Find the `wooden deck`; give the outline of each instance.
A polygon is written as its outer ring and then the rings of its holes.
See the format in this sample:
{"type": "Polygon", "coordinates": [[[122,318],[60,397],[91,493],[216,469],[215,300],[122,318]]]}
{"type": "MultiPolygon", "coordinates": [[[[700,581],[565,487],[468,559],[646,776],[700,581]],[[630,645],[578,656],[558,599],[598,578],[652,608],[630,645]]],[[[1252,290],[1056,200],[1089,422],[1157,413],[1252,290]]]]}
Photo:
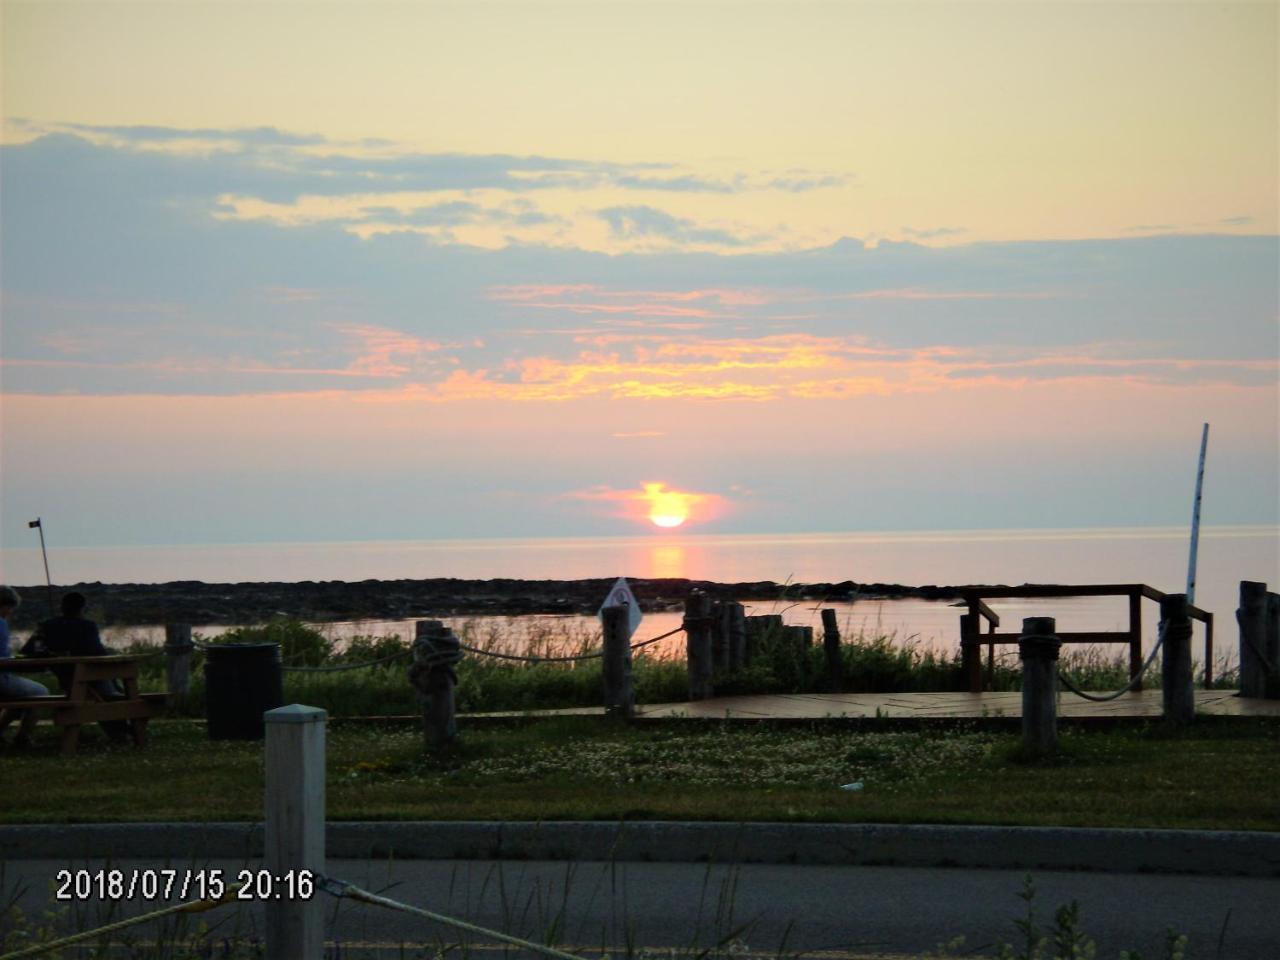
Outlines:
{"type": "MultiPolygon", "coordinates": [[[[712,698],[708,700],[638,706],[637,715],[645,719],[670,718],[741,719],[907,718],[930,719],[1021,717],[1021,694],[1017,692],[954,693],[918,693],[757,695],[712,698]]],[[[1161,691],[1145,690],[1102,703],[1088,701],[1067,692],[1059,695],[1059,716],[1063,718],[1156,718],[1162,715],[1161,691]]],[[[1196,690],[1196,711],[1211,715],[1238,716],[1267,716],[1280,718],[1280,701],[1240,698],[1231,690],[1196,690]]],[[[517,713],[469,714],[473,717],[600,715],[603,708],[578,708],[517,713]]]]}

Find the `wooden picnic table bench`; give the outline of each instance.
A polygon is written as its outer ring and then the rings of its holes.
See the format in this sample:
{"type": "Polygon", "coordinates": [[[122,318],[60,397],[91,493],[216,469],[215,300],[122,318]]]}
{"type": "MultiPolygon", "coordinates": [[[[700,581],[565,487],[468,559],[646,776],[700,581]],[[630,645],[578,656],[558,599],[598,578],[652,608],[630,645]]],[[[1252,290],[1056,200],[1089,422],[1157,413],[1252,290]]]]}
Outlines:
{"type": "Polygon", "coordinates": [[[0,709],[34,709],[51,711],[54,725],[61,728],[61,753],[73,754],[77,747],[81,728],[84,724],[102,721],[127,721],[135,745],[145,746],[147,722],[168,700],[168,693],[139,693],[137,680],[140,657],[131,655],[109,655],[105,656],[23,657],[0,659],[0,671],[15,673],[38,673],[71,667],[71,677],[65,693],[14,700],[0,700],[0,709]],[[124,692],[120,698],[103,698],[93,686],[94,682],[119,680],[124,692]]]}

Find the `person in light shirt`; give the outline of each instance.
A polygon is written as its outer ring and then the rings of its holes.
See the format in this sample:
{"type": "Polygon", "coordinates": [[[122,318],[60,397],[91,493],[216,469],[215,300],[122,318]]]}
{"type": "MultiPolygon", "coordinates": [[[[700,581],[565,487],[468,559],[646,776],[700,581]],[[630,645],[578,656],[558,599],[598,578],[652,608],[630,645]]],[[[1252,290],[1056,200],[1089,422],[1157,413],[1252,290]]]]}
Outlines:
{"type": "Polygon", "coordinates": [[[30,744],[32,730],[36,721],[36,712],[32,709],[4,709],[4,701],[24,699],[48,695],[48,689],[38,682],[3,670],[3,660],[13,657],[8,619],[21,602],[19,594],[9,586],[0,586],[0,742],[3,742],[3,733],[14,720],[20,718],[19,729],[12,744],[18,747],[24,747],[30,744]]]}

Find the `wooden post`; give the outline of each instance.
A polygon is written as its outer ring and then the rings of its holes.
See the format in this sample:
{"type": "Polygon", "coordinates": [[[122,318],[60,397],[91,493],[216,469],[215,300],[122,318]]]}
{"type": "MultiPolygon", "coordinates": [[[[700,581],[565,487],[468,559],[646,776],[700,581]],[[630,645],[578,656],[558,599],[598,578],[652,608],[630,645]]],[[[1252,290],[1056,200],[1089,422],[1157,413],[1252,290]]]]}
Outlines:
{"type": "Polygon", "coordinates": [[[708,699],[714,695],[711,681],[712,671],[710,599],[706,594],[695,590],[688,597],[684,622],[686,641],[690,700],[708,699]]]}
{"type": "Polygon", "coordinates": [[[728,635],[726,619],[727,605],[718,601],[712,603],[710,612],[711,622],[711,646],[713,670],[718,671],[728,669],[728,635]]]}
{"type": "Polygon", "coordinates": [[[746,642],[745,609],[741,603],[731,602],[725,604],[727,612],[727,628],[729,655],[729,668],[732,672],[740,669],[746,664],[746,642]]]}
{"type": "Polygon", "coordinates": [[[757,615],[745,618],[746,640],[746,662],[753,661],[765,643],[775,642],[781,631],[782,621],[781,615],[757,615]]]}
{"type": "Polygon", "coordinates": [[[1024,618],[1022,633],[1019,640],[1019,653],[1023,667],[1022,690],[1022,721],[1023,749],[1029,756],[1042,757],[1055,753],[1057,745],[1056,721],[1057,717],[1057,664],[1061,643],[1055,634],[1056,620],[1051,617],[1024,618]]]}
{"type": "MultiPolygon", "coordinates": [[[[325,710],[295,704],[265,711],[265,797],[265,869],[280,885],[285,874],[306,870],[318,877],[325,873],[325,710]]],[[[285,896],[264,901],[266,960],[320,960],[324,953],[322,900],[317,895],[307,899],[285,896]]]]}
{"type": "Polygon", "coordinates": [[[1162,697],[1164,717],[1167,723],[1178,725],[1190,724],[1194,718],[1195,708],[1191,651],[1191,622],[1187,608],[1188,603],[1186,594],[1168,594],[1160,601],[1161,621],[1160,627],[1164,638],[1162,648],[1162,697]]]}
{"type": "Polygon", "coordinates": [[[823,643],[826,659],[829,687],[832,692],[840,693],[843,689],[843,667],[840,636],[836,610],[829,608],[821,610],[823,629],[823,643]]]}
{"type": "Polygon", "coordinates": [[[1280,699],[1280,594],[1268,593],[1266,613],[1266,647],[1264,652],[1270,665],[1265,684],[1265,694],[1268,699],[1280,699]]]}
{"type": "Polygon", "coordinates": [[[982,693],[982,675],[981,652],[979,644],[980,616],[974,609],[960,617],[962,668],[968,680],[969,693],[982,693]]]}
{"type": "Polygon", "coordinates": [[[1204,683],[1205,689],[1211,689],[1213,681],[1214,635],[1214,615],[1207,612],[1205,618],[1205,654],[1204,683]]]}
{"type": "Polygon", "coordinates": [[[458,638],[439,620],[417,621],[413,651],[413,661],[408,670],[410,682],[418,689],[423,710],[425,745],[430,749],[440,749],[451,743],[456,736],[455,699],[456,672],[454,666],[462,657],[458,638]]]}
{"type": "Polygon", "coordinates": [[[165,647],[167,674],[167,684],[173,709],[185,708],[189,696],[191,656],[194,648],[192,642],[192,627],[188,624],[165,624],[165,647]]]}
{"type": "MultiPolygon", "coordinates": [[[[1142,653],[1142,595],[1138,592],[1131,592],[1128,597],[1130,630],[1129,663],[1129,676],[1130,680],[1140,676],[1143,662],[1142,653]]],[[[1143,690],[1141,678],[1133,687],[1134,692],[1143,690]]]]}
{"type": "Polygon", "coordinates": [[[1267,585],[1261,582],[1241,581],[1239,607],[1237,611],[1239,630],[1240,693],[1242,697],[1264,698],[1266,694],[1267,665],[1263,661],[1266,649],[1266,629],[1267,585]]]}
{"type": "Polygon", "coordinates": [[[629,719],[633,717],[635,700],[632,676],[632,651],[630,645],[629,609],[624,605],[604,607],[601,612],[603,627],[603,689],[606,715],[629,719]]]}

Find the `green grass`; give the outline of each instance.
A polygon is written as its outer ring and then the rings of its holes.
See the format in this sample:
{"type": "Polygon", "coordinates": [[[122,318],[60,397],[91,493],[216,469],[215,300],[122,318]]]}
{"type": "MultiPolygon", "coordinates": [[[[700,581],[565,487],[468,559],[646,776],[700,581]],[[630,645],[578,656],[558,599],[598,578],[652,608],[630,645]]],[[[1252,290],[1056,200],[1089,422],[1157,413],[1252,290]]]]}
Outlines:
{"type": "MultiPolygon", "coordinates": [[[[328,673],[291,669],[373,661],[409,650],[408,642],[398,637],[356,637],[339,653],[322,633],[293,620],[280,619],[259,627],[239,628],[233,638],[243,642],[281,642],[285,701],[321,706],[337,717],[415,715],[421,710],[406,676],[407,658],[356,670],[328,673]]],[[[597,658],[573,663],[520,663],[468,653],[458,667],[457,710],[466,713],[600,706],[602,694],[601,664],[597,658]]],[[[846,692],[930,692],[968,689],[959,657],[943,657],[916,640],[884,635],[851,634],[841,648],[846,692]]],[[[807,650],[767,637],[749,667],[713,678],[719,695],[820,692],[829,687],[821,642],[807,650]]],[[[638,703],[678,702],[687,698],[687,673],[682,655],[660,655],[644,649],[635,656],[633,673],[638,703]]],[[[1092,690],[1115,690],[1127,681],[1127,654],[1067,649],[1059,666],[1077,682],[1092,690]]],[[[543,657],[586,654],[599,649],[599,634],[578,626],[565,633],[550,627],[529,639],[518,652],[543,657]]],[[[510,638],[493,622],[482,632],[474,620],[460,628],[460,639],[471,647],[500,652],[514,652],[510,638]]],[[[147,655],[140,680],[143,690],[165,690],[165,660],[157,647],[135,644],[128,652],[147,655]]],[[[1007,648],[997,656],[992,687],[999,692],[1020,690],[1021,672],[1015,651],[1007,648]]],[[[188,716],[205,716],[202,652],[193,656],[191,696],[184,709],[188,716]]],[[[1219,670],[1215,687],[1230,687],[1235,681],[1234,672],[1219,670]]],[[[1159,672],[1151,670],[1144,679],[1149,688],[1159,688],[1159,672]]],[[[47,686],[56,688],[52,677],[44,677],[47,686]]]]}
{"type": "MultiPolygon", "coordinates": [[[[1273,723],[1199,721],[1191,732],[1171,736],[1155,725],[1104,732],[1063,731],[1061,757],[1052,763],[1030,764],[1016,761],[1017,736],[972,725],[922,732],[840,728],[835,725],[643,724],[627,728],[595,718],[560,718],[518,726],[465,726],[457,747],[442,757],[425,753],[419,730],[407,724],[332,726],[328,746],[328,817],[335,820],[456,819],[655,819],[968,823],[1280,830],[1280,806],[1273,786],[1280,778],[1280,727],[1273,723]],[[859,781],[861,791],[842,791],[840,785],[859,781]]],[[[73,757],[57,756],[55,731],[41,724],[35,750],[4,757],[6,789],[0,793],[0,823],[154,820],[259,820],[263,782],[261,743],[208,742],[200,724],[156,721],[147,749],[109,746],[96,730],[86,731],[80,753],[73,757]]]]}

